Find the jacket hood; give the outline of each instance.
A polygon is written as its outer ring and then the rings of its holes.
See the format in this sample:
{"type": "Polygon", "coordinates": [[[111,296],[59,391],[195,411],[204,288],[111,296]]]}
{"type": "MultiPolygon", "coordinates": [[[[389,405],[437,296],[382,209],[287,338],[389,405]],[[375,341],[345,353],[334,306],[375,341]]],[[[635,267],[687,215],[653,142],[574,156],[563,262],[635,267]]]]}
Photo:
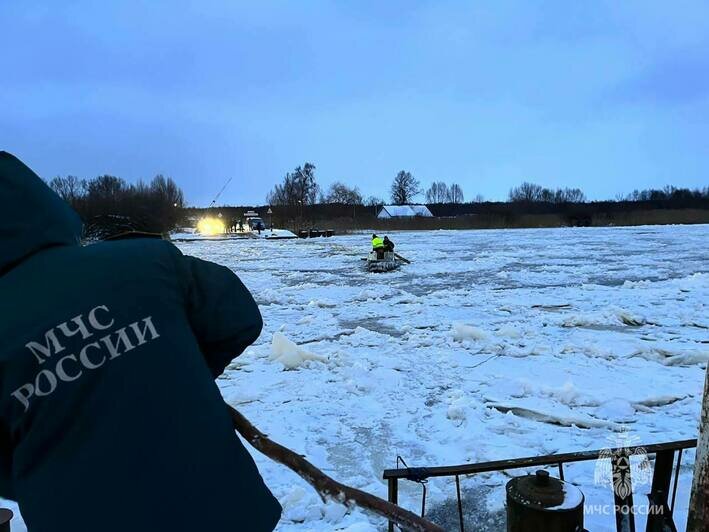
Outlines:
{"type": "Polygon", "coordinates": [[[44,183],[31,169],[14,156],[6,152],[0,150],[0,275],[28,256],[44,248],[59,245],[78,245],[82,232],[82,224],[76,212],[44,183]]]}

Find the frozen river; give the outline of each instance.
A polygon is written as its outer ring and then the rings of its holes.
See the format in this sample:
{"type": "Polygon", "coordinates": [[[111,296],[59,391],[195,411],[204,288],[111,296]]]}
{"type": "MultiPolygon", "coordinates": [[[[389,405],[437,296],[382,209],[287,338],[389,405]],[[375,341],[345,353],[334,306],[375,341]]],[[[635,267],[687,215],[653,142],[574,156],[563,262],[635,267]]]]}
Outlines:
{"type": "MultiPolygon", "coordinates": [[[[240,275],[261,306],[266,328],[257,344],[240,357],[219,383],[225,397],[271,437],[300,452],[337,479],[385,497],[382,469],[394,467],[399,454],[412,466],[430,466],[602,448],[625,443],[648,443],[696,437],[704,370],[709,354],[709,226],[667,226],[659,227],[416,232],[392,233],[398,251],[414,263],[387,274],[365,273],[361,260],[369,245],[369,234],[296,241],[208,241],[179,243],[183,252],[227,265],[240,275]],[[274,333],[280,333],[319,358],[289,370],[271,357],[274,333]]],[[[280,466],[256,456],[266,480],[285,508],[280,530],[376,530],[382,523],[359,512],[345,515],[337,505],[323,505],[309,487],[280,466]]],[[[505,475],[493,474],[465,478],[466,509],[477,521],[468,527],[494,530],[495,512],[503,508],[505,475]]],[[[583,489],[589,504],[612,504],[611,488],[594,483],[594,463],[568,466],[567,478],[583,489]]],[[[693,455],[685,454],[676,515],[683,529],[693,455]]],[[[456,493],[451,479],[430,481],[427,508],[434,508],[456,493]]],[[[420,509],[420,486],[403,481],[400,502],[412,509],[420,509]]],[[[590,530],[615,530],[612,516],[591,514],[586,517],[590,530]]],[[[643,504],[648,487],[639,474],[634,501],[643,504]]]]}
{"type": "MultiPolygon", "coordinates": [[[[411,466],[445,465],[696,437],[704,369],[709,358],[709,226],[668,226],[660,227],[413,232],[391,234],[399,252],[414,262],[392,273],[365,273],[361,259],[369,248],[369,234],[291,241],[237,240],[177,242],[182,252],[226,265],[235,271],[252,291],[264,316],[265,328],[258,342],[235,361],[218,382],[225,398],[268,435],[305,456],[336,479],[386,498],[382,470],[395,466],[398,454],[411,466]]],[[[339,504],[323,504],[309,486],[289,471],[254,452],[266,482],[285,508],[279,531],[299,530],[364,532],[383,529],[383,522],[358,511],[347,513],[339,504]]],[[[467,530],[499,530],[507,475],[496,473],[463,478],[467,530]]],[[[566,467],[566,478],[584,490],[588,505],[612,505],[611,487],[601,484],[592,462],[566,467]]],[[[445,512],[456,489],[450,478],[429,482],[427,509],[448,528],[456,525],[445,512]]],[[[680,530],[684,530],[693,453],[685,453],[675,514],[680,530]]],[[[586,527],[594,532],[615,530],[613,516],[594,511],[586,516],[586,527]]],[[[420,485],[401,482],[400,504],[419,512],[420,485]]],[[[635,504],[645,503],[649,478],[639,473],[635,487],[635,504]]]]}

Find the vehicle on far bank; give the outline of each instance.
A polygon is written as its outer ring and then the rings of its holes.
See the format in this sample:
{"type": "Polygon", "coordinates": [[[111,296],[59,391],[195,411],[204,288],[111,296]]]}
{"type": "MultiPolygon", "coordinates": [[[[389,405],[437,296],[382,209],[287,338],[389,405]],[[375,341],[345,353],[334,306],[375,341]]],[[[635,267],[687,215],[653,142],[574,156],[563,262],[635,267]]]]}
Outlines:
{"type": "Polygon", "coordinates": [[[264,223],[262,219],[258,217],[254,217],[247,220],[249,227],[252,231],[257,230],[255,231],[265,230],[266,228],[264,223]]]}
{"type": "Polygon", "coordinates": [[[261,231],[266,229],[266,226],[263,220],[257,212],[251,210],[244,213],[244,218],[248,227],[252,231],[261,231]]]}

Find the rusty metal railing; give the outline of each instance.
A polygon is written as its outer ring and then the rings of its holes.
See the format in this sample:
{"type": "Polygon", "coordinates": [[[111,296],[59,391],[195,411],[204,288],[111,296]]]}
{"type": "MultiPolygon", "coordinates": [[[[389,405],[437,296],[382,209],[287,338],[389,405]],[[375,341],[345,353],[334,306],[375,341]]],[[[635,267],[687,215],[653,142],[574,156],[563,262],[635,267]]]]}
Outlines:
{"type": "MultiPolygon", "coordinates": [[[[531,467],[550,466],[558,466],[559,476],[563,481],[564,477],[563,464],[594,460],[601,458],[610,458],[614,475],[624,475],[624,479],[631,488],[628,496],[620,497],[614,492],[615,501],[614,508],[617,531],[635,532],[635,522],[632,507],[632,481],[629,468],[624,468],[622,463],[632,457],[635,449],[641,449],[648,455],[655,455],[655,464],[649,501],[656,511],[648,512],[646,532],[676,531],[672,515],[675,503],[679,473],[683,450],[697,447],[697,439],[692,439],[645,445],[548,455],[448,466],[387,469],[382,476],[388,483],[388,497],[390,502],[398,504],[398,480],[409,480],[417,482],[431,478],[455,476],[457,495],[460,531],[464,532],[462,505],[460,490],[460,477],[482,473],[531,467]],[[674,482],[671,481],[674,469],[674,482]],[[677,458],[675,467],[675,453],[677,458]]],[[[394,532],[394,524],[389,522],[389,532],[394,532]]]]}

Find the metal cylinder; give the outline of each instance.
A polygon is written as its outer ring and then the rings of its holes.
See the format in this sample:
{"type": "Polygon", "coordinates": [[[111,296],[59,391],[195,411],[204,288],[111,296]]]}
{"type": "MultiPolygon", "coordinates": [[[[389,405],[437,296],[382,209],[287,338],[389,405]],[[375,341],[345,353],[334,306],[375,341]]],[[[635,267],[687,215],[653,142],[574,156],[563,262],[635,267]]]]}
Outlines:
{"type": "Polygon", "coordinates": [[[5,508],[0,508],[0,532],[10,532],[10,523],[14,513],[10,510],[5,508]]]}
{"type": "Polygon", "coordinates": [[[577,532],[583,530],[583,509],[584,497],[582,492],[571,484],[549,476],[548,471],[540,470],[534,475],[528,475],[515,478],[509,481],[506,486],[507,498],[507,532],[577,532]]]}

